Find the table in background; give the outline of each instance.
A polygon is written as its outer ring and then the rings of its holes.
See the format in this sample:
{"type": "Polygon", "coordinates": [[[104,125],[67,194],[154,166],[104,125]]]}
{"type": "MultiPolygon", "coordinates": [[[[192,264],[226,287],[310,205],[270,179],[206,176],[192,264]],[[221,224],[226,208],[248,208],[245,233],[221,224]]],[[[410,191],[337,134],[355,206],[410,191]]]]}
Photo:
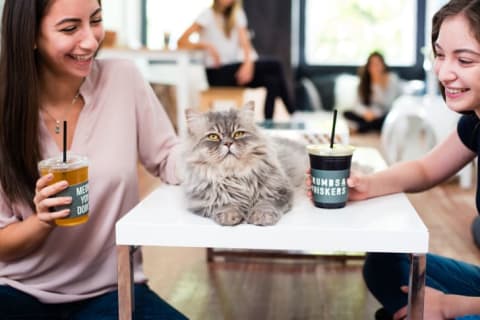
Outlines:
{"type": "Polygon", "coordinates": [[[161,50],[117,48],[104,48],[99,51],[98,58],[119,58],[132,60],[139,68],[146,80],[151,83],[170,85],[176,85],[177,113],[177,125],[179,134],[183,135],[186,131],[185,110],[190,107],[194,107],[198,103],[197,99],[200,91],[208,88],[208,84],[203,63],[203,54],[201,51],[183,50],[161,50]]]}
{"type": "MultiPolygon", "coordinates": [[[[265,129],[268,134],[275,136],[279,136],[299,141],[306,144],[329,144],[331,135],[333,119],[333,112],[325,111],[305,112],[301,111],[297,111],[289,121],[279,121],[265,120],[257,124],[262,128],[265,129]]],[[[336,121],[335,138],[335,143],[345,144],[349,144],[350,137],[347,123],[343,117],[339,116],[336,121]]]]}
{"type": "MultiPolygon", "coordinates": [[[[118,258],[119,313],[121,320],[131,319],[133,311],[133,294],[132,287],[133,277],[131,257],[135,246],[149,245],[154,246],[203,247],[279,250],[297,250],[313,252],[398,252],[411,254],[410,289],[408,301],[409,319],[423,319],[423,302],[425,275],[425,255],[428,250],[428,231],[404,193],[355,202],[349,202],[344,209],[323,209],[315,208],[305,194],[296,194],[294,207],[274,226],[265,227],[243,224],[232,227],[221,226],[209,219],[195,215],[187,210],[185,198],[180,186],[163,185],[154,191],[116,223],[116,239],[118,258]]],[[[377,150],[370,148],[357,148],[354,153],[353,160],[356,165],[369,166],[377,170],[385,168],[385,163],[377,150]]]]}

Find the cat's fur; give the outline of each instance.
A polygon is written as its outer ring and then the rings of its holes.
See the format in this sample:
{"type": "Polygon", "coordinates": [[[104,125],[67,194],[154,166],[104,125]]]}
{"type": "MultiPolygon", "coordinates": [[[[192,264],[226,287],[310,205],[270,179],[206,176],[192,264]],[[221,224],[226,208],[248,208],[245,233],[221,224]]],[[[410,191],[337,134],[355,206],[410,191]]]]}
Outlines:
{"type": "Polygon", "coordinates": [[[190,210],[199,215],[211,218],[221,225],[234,225],[245,222],[257,225],[273,225],[292,207],[294,189],[303,185],[306,170],[308,166],[308,156],[303,145],[287,139],[266,137],[255,124],[253,103],[249,103],[241,109],[234,109],[229,111],[200,113],[190,109],[186,111],[188,132],[185,156],[185,177],[183,185],[190,210]]]}

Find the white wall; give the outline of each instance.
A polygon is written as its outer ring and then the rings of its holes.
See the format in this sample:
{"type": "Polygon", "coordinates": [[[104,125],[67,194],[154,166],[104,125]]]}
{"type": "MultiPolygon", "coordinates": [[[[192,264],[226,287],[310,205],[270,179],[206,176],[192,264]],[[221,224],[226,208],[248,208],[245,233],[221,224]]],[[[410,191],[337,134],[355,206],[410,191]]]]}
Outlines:
{"type": "MultiPolygon", "coordinates": [[[[118,45],[124,46],[137,47],[141,46],[141,24],[140,26],[141,9],[140,5],[141,1],[137,0],[102,0],[104,23],[105,28],[117,31],[118,45]]],[[[0,17],[3,10],[3,5],[5,0],[0,0],[0,17]]]]}
{"type": "MultiPolygon", "coordinates": [[[[124,46],[139,47],[141,42],[141,27],[140,23],[141,9],[141,1],[137,0],[102,0],[104,21],[105,28],[117,31],[118,45],[124,46]]],[[[427,25],[426,34],[426,42],[428,45],[430,41],[429,37],[431,24],[431,18],[434,12],[439,9],[440,6],[447,2],[447,0],[427,0],[427,17],[426,21],[427,25]]],[[[3,4],[5,0],[0,0],[0,8],[3,8],[3,4]]],[[[293,0],[295,4],[298,0],[293,0]]]]}
{"type": "Polygon", "coordinates": [[[426,87],[428,95],[433,96],[439,94],[438,89],[438,83],[437,78],[433,70],[433,53],[431,45],[431,31],[432,27],[431,23],[433,16],[439,8],[449,1],[447,0],[428,0],[426,4],[426,17],[425,22],[426,26],[425,31],[425,45],[424,52],[425,58],[423,67],[426,73],[426,87]]]}
{"type": "Polygon", "coordinates": [[[137,48],[141,46],[141,1],[137,0],[102,0],[102,9],[105,29],[112,30],[117,32],[117,45],[137,48]]]}
{"type": "Polygon", "coordinates": [[[425,32],[426,38],[426,44],[430,44],[431,23],[432,18],[436,11],[440,9],[441,5],[442,6],[449,1],[447,0],[428,0],[426,4],[426,22],[425,20],[426,26],[426,34],[425,32]]]}

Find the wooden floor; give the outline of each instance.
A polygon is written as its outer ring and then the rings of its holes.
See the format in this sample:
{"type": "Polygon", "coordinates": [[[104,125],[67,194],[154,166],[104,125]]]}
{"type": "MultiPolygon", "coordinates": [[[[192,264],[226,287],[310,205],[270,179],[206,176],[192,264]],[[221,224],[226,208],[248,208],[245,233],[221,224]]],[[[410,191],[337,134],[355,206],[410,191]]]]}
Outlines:
{"type": "MultiPolygon", "coordinates": [[[[290,259],[233,259],[207,264],[205,258],[205,249],[193,248],[170,248],[144,247],[145,271],[149,277],[151,287],[170,303],[194,320],[255,320],[366,319],[373,319],[373,315],[379,305],[366,289],[361,276],[362,260],[353,260],[343,263],[330,259],[319,258],[315,260],[290,259]]],[[[480,253],[473,243],[469,225],[476,214],[473,189],[467,190],[459,189],[457,181],[453,180],[445,184],[422,193],[409,195],[410,199],[430,231],[430,251],[480,265],[480,253]]],[[[140,167],[140,191],[143,197],[160,183],[146,174],[140,167]]],[[[362,136],[352,136],[352,145],[379,147],[379,139],[377,135],[369,134],[362,136]]]]}

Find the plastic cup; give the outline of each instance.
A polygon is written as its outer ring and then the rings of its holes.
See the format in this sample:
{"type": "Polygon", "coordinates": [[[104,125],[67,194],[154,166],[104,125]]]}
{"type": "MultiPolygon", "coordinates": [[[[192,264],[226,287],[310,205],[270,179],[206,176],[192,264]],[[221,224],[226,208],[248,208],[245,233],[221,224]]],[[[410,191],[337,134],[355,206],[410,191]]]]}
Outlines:
{"type": "Polygon", "coordinates": [[[350,174],[351,161],[354,149],[351,145],[344,145],[334,144],[332,149],[329,144],[314,144],[306,146],[309,154],[311,169],[312,186],[311,189],[315,206],[321,208],[341,208],[345,206],[348,198],[348,191],[347,180],[350,174]]]}
{"type": "Polygon", "coordinates": [[[68,154],[66,163],[61,155],[56,157],[43,160],[38,163],[39,174],[43,176],[49,173],[53,173],[53,178],[49,184],[55,183],[59,181],[66,180],[69,185],[66,189],[55,195],[55,197],[64,196],[72,196],[72,203],[69,205],[55,207],[52,209],[56,211],[68,208],[70,209],[70,213],[68,217],[54,220],[57,226],[75,226],[86,222],[89,217],[89,205],[88,182],[88,158],[78,155],[68,154]]]}
{"type": "Polygon", "coordinates": [[[163,35],[163,47],[166,51],[167,50],[169,49],[170,39],[170,32],[164,32],[163,35]]]}

